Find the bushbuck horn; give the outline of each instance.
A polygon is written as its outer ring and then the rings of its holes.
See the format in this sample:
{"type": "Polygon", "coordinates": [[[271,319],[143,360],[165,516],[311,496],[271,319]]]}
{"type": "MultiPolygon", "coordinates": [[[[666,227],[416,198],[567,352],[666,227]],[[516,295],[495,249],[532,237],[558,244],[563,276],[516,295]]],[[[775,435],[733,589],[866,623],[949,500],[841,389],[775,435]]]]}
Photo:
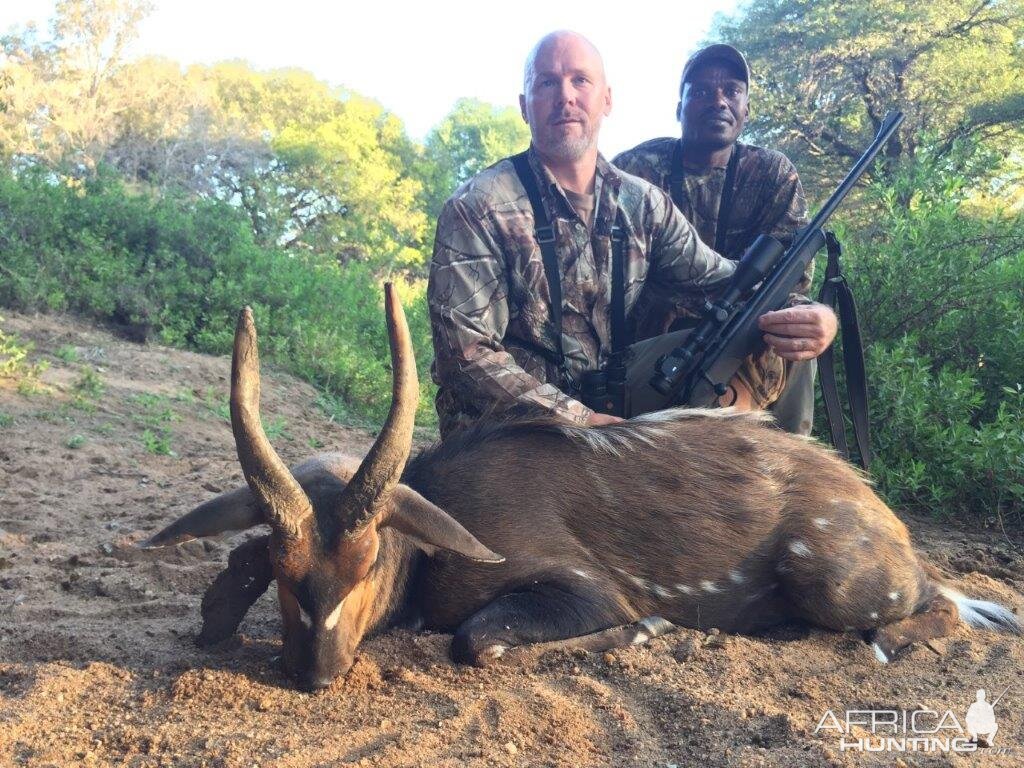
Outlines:
{"type": "Polygon", "coordinates": [[[259,413],[260,387],[259,362],[255,327],[251,309],[247,306],[240,312],[234,343],[230,403],[231,421],[238,455],[244,476],[273,529],[286,538],[299,538],[301,521],[312,512],[312,505],[302,488],[272,447],[263,429],[259,413]]]}
{"type": "Polygon", "coordinates": [[[413,348],[405,315],[393,284],[387,283],[385,287],[385,306],[393,373],[392,402],[388,417],[377,439],[346,488],[339,504],[339,513],[347,535],[356,535],[383,509],[390,492],[398,482],[411,449],[414,420],[419,398],[419,390],[413,348]]]}

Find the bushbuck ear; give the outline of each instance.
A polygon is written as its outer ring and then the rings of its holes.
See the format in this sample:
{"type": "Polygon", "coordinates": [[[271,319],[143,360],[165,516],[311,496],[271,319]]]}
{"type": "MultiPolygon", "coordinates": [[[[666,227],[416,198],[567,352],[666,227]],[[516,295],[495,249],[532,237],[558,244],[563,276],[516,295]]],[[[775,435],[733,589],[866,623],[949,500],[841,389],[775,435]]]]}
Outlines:
{"type": "Polygon", "coordinates": [[[248,487],[242,487],[222,494],[200,505],[138,546],[145,548],[153,548],[174,545],[194,539],[216,535],[228,531],[244,530],[265,522],[254,497],[248,487]]]}
{"type": "Polygon", "coordinates": [[[457,521],[441,509],[407,486],[399,483],[392,492],[392,506],[382,521],[382,526],[389,526],[414,539],[417,544],[431,554],[439,548],[458,553],[470,559],[482,562],[499,563],[504,561],[504,557],[488,549],[457,521]]]}

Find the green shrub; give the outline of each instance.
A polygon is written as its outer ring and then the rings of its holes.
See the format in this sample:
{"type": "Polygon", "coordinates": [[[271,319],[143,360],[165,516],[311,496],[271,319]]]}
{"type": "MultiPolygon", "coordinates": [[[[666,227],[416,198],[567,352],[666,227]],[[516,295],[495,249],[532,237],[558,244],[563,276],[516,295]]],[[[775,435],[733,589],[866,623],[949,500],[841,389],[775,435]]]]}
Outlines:
{"type": "Polygon", "coordinates": [[[937,368],[932,360],[915,352],[916,340],[909,336],[890,348],[875,346],[869,354],[869,369],[872,385],[872,426],[876,457],[871,469],[890,501],[899,504],[911,504],[940,516],[951,514],[974,516],[1007,515],[1019,523],[1024,507],[1024,394],[1020,385],[1004,388],[992,416],[982,422],[979,417],[987,406],[985,392],[976,377],[947,365],[937,368]]]}
{"type": "Polygon", "coordinates": [[[914,506],[937,515],[955,514],[979,518],[999,517],[1024,523],[1024,402],[1021,395],[1024,374],[1024,222],[970,193],[962,178],[935,164],[925,152],[890,185],[873,185],[857,207],[846,213],[842,235],[846,250],[846,271],[856,293],[866,345],[874,459],[871,469],[884,495],[893,503],[914,506]]]}
{"type": "MultiPolygon", "coordinates": [[[[390,403],[391,377],[383,308],[382,278],[367,264],[353,262],[342,266],[329,256],[261,247],[254,242],[249,224],[237,209],[218,201],[133,193],[108,172],[80,184],[55,183],[53,175],[30,169],[20,175],[0,174],[0,250],[6,259],[0,273],[0,303],[25,310],[71,310],[174,345],[216,354],[230,354],[237,314],[244,304],[253,307],[263,359],[312,382],[336,398],[344,400],[353,413],[379,424],[390,403]]],[[[391,275],[404,302],[416,349],[421,383],[420,423],[435,423],[429,368],[432,352],[424,298],[425,281],[391,275]]]]}
{"type": "MultiPolygon", "coordinates": [[[[32,394],[38,392],[42,387],[40,377],[49,365],[44,361],[32,363],[27,359],[34,346],[29,342],[22,342],[15,334],[7,333],[0,327],[0,379],[7,379],[14,382],[18,391],[24,394],[32,394]]],[[[4,318],[0,317],[0,323],[4,318]]]]}

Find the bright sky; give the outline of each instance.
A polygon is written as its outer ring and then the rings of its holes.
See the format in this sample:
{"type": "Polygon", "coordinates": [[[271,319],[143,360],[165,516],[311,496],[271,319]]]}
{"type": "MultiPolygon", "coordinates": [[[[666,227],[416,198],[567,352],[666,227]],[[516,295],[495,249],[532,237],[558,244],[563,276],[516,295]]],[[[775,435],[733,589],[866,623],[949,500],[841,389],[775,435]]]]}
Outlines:
{"type": "MultiPolygon", "coordinates": [[[[234,0],[155,0],[156,9],[143,23],[131,55],[163,55],[185,64],[243,58],[258,69],[293,67],[309,70],[320,79],[376,99],[403,120],[411,137],[421,140],[460,97],[474,97],[498,105],[516,106],[522,83],[522,66],[531,46],[547,32],[567,27],[588,36],[603,54],[613,95],[613,111],[602,127],[600,147],[607,157],[649,138],[678,133],[674,115],[678,77],[685,59],[707,34],[715,11],[733,12],[739,0],[610,3],[581,0],[562,2],[527,0],[494,4],[459,0],[424,3],[364,0],[352,4],[296,0],[274,3],[234,0]]],[[[53,12],[54,0],[9,0],[0,4],[0,32],[34,20],[43,32],[53,12]]]]}

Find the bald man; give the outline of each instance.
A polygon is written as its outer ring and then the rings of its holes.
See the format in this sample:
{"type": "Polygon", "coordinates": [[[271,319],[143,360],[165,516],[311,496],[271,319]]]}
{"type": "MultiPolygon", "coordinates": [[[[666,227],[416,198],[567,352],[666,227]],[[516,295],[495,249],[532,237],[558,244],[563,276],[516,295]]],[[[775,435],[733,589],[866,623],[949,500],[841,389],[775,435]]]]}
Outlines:
{"type": "Polygon", "coordinates": [[[439,387],[437,404],[442,438],[486,413],[523,405],[539,408],[571,423],[598,425],[619,419],[590,409],[578,399],[585,372],[603,369],[611,350],[624,344],[638,296],[646,283],[656,281],[663,294],[694,297],[717,290],[733,275],[734,265],[704,244],[661,188],[613,168],[596,150],[600,125],[613,106],[600,54],[590,42],[574,32],[560,31],[542,38],[527,57],[520,108],[533,137],[528,152],[496,163],[461,186],[446,203],[439,218],[429,276],[428,301],[435,353],[433,376],[439,387]],[[622,270],[621,293],[614,298],[612,272],[616,261],[622,270]],[[612,303],[619,301],[625,325],[614,330],[612,303]]]}

